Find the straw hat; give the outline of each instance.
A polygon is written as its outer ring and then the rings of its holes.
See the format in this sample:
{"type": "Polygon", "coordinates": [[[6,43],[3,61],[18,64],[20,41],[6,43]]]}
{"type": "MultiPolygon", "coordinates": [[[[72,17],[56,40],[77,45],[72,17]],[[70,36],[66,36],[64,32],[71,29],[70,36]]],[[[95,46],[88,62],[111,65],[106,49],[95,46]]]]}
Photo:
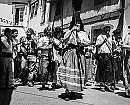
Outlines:
{"type": "Polygon", "coordinates": [[[110,30],[114,28],[114,26],[112,24],[106,23],[105,24],[101,26],[102,31],[105,27],[110,27],[110,30]]]}
{"type": "Polygon", "coordinates": [[[32,28],[28,28],[27,31],[27,33],[35,34],[34,30],[32,28]]]}

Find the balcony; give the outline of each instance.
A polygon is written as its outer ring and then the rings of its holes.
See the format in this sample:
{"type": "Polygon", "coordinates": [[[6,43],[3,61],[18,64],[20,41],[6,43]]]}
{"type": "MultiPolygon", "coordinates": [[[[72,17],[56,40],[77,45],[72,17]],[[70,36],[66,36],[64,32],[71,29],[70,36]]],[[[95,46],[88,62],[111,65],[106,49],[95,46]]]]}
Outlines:
{"type": "Polygon", "coordinates": [[[30,0],[0,0],[0,3],[7,4],[25,4],[29,3],[30,0]]]}

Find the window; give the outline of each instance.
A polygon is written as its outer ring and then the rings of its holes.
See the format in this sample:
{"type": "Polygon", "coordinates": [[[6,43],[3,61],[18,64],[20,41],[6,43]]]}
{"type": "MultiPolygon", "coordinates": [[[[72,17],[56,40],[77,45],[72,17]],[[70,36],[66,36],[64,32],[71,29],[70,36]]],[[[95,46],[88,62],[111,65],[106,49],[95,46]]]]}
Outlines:
{"type": "Polygon", "coordinates": [[[55,12],[56,18],[60,18],[62,15],[62,0],[58,0],[56,4],[56,14],[55,12]]]}
{"type": "Polygon", "coordinates": [[[25,7],[21,8],[20,9],[20,22],[23,22],[23,18],[25,7]]]}
{"type": "Polygon", "coordinates": [[[32,4],[31,7],[31,17],[30,18],[32,19],[34,15],[35,4],[32,4]]]}
{"type": "Polygon", "coordinates": [[[37,0],[31,4],[30,9],[31,7],[30,13],[31,11],[31,16],[30,17],[31,19],[35,16],[37,15],[37,11],[38,11],[39,4],[38,0],[37,0]]]}
{"type": "Polygon", "coordinates": [[[18,25],[19,23],[19,10],[21,9],[17,8],[16,7],[15,18],[15,25],[18,25]]]}
{"type": "Polygon", "coordinates": [[[109,0],[94,0],[94,5],[97,5],[107,1],[109,0]]]}
{"type": "Polygon", "coordinates": [[[35,4],[34,16],[38,15],[37,14],[39,4],[38,0],[35,4]]]}

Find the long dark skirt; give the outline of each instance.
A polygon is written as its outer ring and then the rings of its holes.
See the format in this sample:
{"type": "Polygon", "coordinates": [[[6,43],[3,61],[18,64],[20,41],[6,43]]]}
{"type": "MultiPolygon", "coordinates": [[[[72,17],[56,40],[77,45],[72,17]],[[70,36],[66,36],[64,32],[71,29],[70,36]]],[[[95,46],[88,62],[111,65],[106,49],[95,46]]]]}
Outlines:
{"type": "Polygon", "coordinates": [[[108,55],[100,55],[100,59],[99,59],[97,68],[96,77],[96,82],[104,83],[109,84],[113,84],[114,82],[114,75],[112,67],[112,63],[108,55]]]}

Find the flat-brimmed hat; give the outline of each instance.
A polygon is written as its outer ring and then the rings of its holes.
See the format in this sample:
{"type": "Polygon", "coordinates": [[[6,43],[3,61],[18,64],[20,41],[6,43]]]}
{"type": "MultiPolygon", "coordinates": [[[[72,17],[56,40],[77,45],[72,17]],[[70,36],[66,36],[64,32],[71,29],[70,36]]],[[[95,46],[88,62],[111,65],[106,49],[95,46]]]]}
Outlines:
{"type": "Polygon", "coordinates": [[[106,23],[105,24],[101,26],[102,31],[105,27],[110,27],[110,30],[114,28],[114,26],[112,24],[106,23]]]}

